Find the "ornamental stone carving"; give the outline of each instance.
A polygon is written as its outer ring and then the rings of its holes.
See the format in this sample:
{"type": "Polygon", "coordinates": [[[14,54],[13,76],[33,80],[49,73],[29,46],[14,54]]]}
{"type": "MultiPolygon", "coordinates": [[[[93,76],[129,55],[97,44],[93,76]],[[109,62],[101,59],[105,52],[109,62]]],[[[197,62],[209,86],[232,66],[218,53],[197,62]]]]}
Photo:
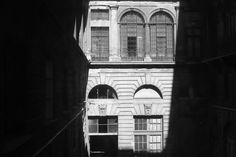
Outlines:
{"type": "Polygon", "coordinates": [[[102,115],[106,115],[107,109],[107,105],[105,104],[99,104],[99,114],[102,115]]]}
{"type": "Polygon", "coordinates": [[[152,104],[144,104],[144,109],[145,115],[150,115],[152,112],[152,104]]]}

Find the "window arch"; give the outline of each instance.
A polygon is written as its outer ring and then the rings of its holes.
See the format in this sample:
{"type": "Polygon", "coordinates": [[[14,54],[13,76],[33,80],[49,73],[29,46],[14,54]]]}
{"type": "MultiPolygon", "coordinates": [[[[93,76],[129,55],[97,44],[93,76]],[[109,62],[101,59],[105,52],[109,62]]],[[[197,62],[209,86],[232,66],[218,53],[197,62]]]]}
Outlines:
{"type": "Polygon", "coordinates": [[[145,39],[144,41],[145,32],[144,25],[145,23],[143,18],[141,14],[135,11],[128,11],[121,17],[120,24],[120,50],[121,58],[124,60],[143,60],[144,56],[144,45],[145,39]]]}
{"type": "Polygon", "coordinates": [[[152,15],[151,19],[150,20],[150,38],[151,48],[150,55],[153,60],[164,60],[168,59],[173,60],[174,44],[174,23],[172,17],[167,13],[163,11],[159,11],[152,15]]]}
{"type": "Polygon", "coordinates": [[[111,87],[107,85],[98,85],[93,88],[92,89],[89,93],[88,98],[91,99],[118,99],[116,91],[111,87]]]}
{"type": "Polygon", "coordinates": [[[146,99],[147,98],[160,98],[162,99],[163,97],[161,91],[156,87],[152,85],[144,85],[140,87],[139,87],[136,91],[134,95],[134,98],[146,99]]]}

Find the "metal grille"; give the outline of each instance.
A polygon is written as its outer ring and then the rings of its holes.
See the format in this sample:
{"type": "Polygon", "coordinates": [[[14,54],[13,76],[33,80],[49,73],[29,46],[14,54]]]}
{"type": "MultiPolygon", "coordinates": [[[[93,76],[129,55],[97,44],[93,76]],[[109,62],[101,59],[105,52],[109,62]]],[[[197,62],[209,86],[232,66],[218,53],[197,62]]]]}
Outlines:
{"type": "Polygon", "coordinates": [[[170,16],[163,12],[159,12],[155,14],[151,17],[150,24],[151,44],[151,50],[150,55],[153,60],[164,60],[168,59],[172,60],[173,58],[173,49],[174,41],[173,43],[174,37],[173,25],[173,21],[170,17],[170,16]]]}
{"type": "Polygon", "coordinates": [[[91,20],[109,20],[109,10],[94,9],[92,9],[91,12],[91,20]]]}
{"type": "Polygon", "coordinates": [[[91,33],[92,53],[92,60],[95,61],[107,61],[109,58],[109,28],[107,27],[92,27],[91,29],[91,33]]]}
{"type": "Polygon", "coordinates": [[[123,15],[122,19],[121,17],[120,31],[121,55],[122,60],[143,60],[144,56],[144,21],[142,17],[139,13],[132,11],[130,11],[123,15]]]}

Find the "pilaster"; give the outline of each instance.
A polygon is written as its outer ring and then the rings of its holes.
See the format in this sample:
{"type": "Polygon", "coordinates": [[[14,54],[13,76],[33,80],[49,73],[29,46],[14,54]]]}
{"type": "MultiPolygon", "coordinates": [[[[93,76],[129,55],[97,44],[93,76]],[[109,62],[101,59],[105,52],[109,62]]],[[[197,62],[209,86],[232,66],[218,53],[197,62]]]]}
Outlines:
{"type": "Polygon", "coordinates": [[[110,6],[110,23],[109,38],[110,36],[109,45],[109,60],[112,61],[119,61],[120,59],[119,60],[118,49],[118,30],[117,13],[118,7],[117,5],[114,5],[110,6]]]}

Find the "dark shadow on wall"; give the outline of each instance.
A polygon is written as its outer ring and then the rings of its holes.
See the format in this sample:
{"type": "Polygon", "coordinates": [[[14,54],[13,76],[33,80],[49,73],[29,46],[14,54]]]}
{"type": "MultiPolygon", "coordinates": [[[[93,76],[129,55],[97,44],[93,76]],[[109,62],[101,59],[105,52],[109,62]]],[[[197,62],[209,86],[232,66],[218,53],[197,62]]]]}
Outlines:
{"type": "Polygon", "coordinates": [[[170,114],[168,136],[166,146],[162,154],[169,157],[209,157],[213,156],[212,141],[212,132],[214,132],[212,125],[212,117],[211,113],[210,102],[214,99],[215,89],[212,85],[212,81],[209,76],[210,70],[206,65],[201,62],[204,56],[209,50],[207,35],[209,30],[207,23],[209,23],[208,18],[209,3],[201,1],[180,1],[179,17],[178,26],[177,39],[176,54],[175,58],[176,64],[174,68],[174,74],[172,92],[172,100],[170,114]]]}
{"type": "Polygon", "coordinates": [[[82,110],[85,98],[85,90],[87,81],[88,67],[88,62],[82,51],[78,46],[78,32],[74,32],[75,19],[79,30],[81,16],[85,15],[84,19],[86,19],[88,1],[71,0],[47,1],[25,1],[3,2],[2,14],[1,45],[1,51],[4,57],[1,57],[1,90],[4,95],[1,95],[0,116],[0,156],[50,156],[87,156],[83,141],[82,110]]]}

